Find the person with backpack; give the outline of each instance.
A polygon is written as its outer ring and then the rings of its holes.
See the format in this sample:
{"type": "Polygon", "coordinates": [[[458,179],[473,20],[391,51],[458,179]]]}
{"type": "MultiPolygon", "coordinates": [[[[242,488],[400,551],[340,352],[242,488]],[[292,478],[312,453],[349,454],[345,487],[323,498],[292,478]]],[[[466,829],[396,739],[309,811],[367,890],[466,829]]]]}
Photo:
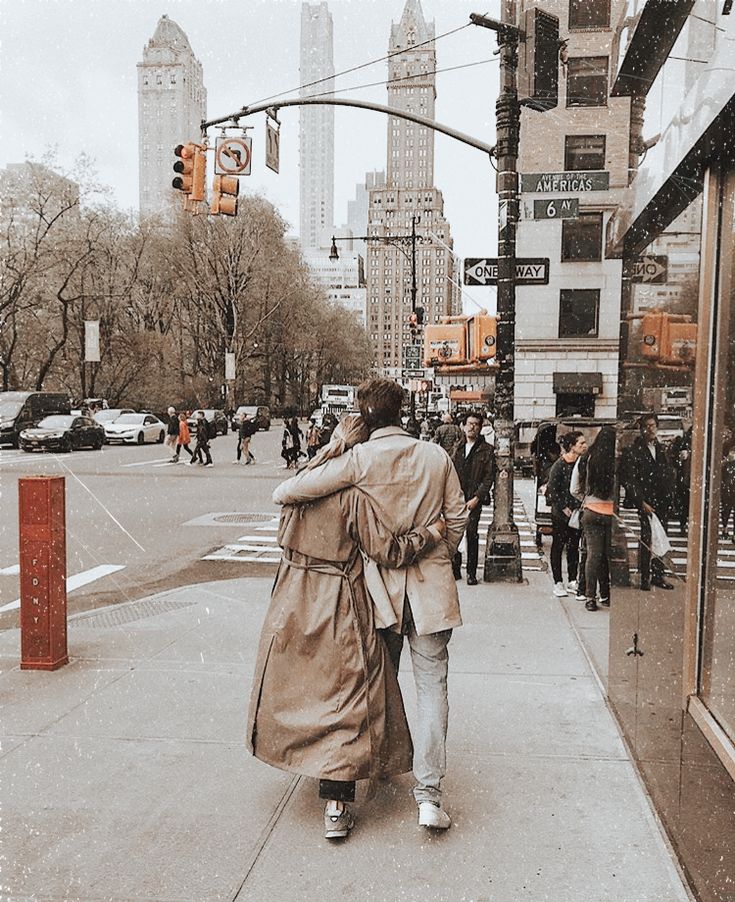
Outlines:
{"type": "Polygon", "coordinates": [[[210,441],[210,429],[203,410],[197,411],[196,430],[196,444],[194,454],[189,464],[192,465],[195,463],[209,467],[213,466],[213,462],[211,457],[209,441],[210,441]],[[202,459],[206,457],[206,462],[202,459]]]}

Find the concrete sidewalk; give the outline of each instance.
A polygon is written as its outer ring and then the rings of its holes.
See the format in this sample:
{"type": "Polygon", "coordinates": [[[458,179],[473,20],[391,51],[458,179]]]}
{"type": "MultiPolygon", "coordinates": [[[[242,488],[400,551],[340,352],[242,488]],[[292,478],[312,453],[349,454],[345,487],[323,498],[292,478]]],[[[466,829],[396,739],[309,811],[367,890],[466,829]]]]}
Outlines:
{"type": "MultiPolygon", "coordinates": [[[[72,618],[68,629],[71,664],[54,673],[18,670],[19,634],[15,629],[0,634],[1,760],[0,898],[9,902],[122,902],[126,900],[305,902],[328,899],[474,902],[684,902],[688,897],[564,607],[550,595],[549,577],[539,572],[526,585],[483,585],[461,589],[465,624],[451,639],[449,768],[445,803],[455,822],[450,832],[432,835],[417,826],[409,775],[380,785],[375,796],[357,803],[358,824],[347,842],[335,845],[324,839],[315,781],[281,773],[248,756],[244,743],[247,704],[257,642],[272,580],[246,579],[198,585],[72,618]]],[[[413,713],[413,683],[409,671],[400,674],[410,717],[413,713]]]]}

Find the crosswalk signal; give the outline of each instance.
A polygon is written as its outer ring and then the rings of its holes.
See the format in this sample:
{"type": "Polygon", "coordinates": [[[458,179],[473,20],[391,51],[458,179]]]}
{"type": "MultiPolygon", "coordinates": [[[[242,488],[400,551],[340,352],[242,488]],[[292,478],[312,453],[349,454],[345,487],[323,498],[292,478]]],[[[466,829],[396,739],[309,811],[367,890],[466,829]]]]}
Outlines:
{"type": "Polygon", "coordinates": [[[220,214],[224,215],[233,216],[237,214],[238,203],[237,196],[239,192],[239,179],[235,176],[215,175],[213,185],[213,195],[210,210],[211,214],[216,215],[220,214]]]}
{"type": "Polygon", "coordinates": [[[408,322],[412,341],[416,338],[418,325],[418,315],[416,311],[413,311],[409,316],[408,322]]]}
{"type": "Polygon", "coordinates": [[[548,111],[558,106],[560,53],[562,46],[559,36],[559,18],[534,6],[526,11],[523,30],[525,37],[520,54],[518,72],[518,95],[523,104],[540,112],[548,111]]]}

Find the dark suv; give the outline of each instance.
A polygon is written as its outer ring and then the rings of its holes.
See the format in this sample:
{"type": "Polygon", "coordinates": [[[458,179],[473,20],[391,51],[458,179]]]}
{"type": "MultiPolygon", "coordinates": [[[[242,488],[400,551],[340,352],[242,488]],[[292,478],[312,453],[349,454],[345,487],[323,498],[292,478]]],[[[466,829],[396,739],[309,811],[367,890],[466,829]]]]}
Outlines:
{"type": "Polygon", "coordinates": [[[10,444],[17,449],[19,445],[19,436],[23,430],[33,426],[47,416],[58,414],[70,414],[71,406],[69,397],[60,393],[11,391],[9,392],[0,392],[0,444],[10,444]]]}

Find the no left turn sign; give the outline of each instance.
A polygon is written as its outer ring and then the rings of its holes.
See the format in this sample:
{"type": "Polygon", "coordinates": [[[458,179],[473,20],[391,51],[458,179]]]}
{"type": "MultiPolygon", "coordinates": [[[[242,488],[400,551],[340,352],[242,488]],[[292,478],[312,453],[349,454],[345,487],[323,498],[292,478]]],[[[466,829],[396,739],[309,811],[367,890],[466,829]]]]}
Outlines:
{"type": "Polygon", "coordinates": [[[251,175],[252,138],[245,136],[243,137],[221,137],[216,139],[215,156],[215,173],[221,175],[251,175]]]}

